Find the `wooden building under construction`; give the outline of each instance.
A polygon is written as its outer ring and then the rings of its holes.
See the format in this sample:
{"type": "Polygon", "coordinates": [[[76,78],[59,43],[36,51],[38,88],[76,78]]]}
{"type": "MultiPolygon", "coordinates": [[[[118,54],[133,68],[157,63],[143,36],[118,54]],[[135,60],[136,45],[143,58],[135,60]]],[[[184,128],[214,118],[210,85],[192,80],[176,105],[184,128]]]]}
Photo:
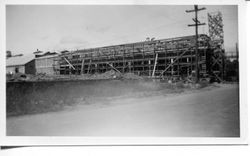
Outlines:
{"type": "MultiPolygon", "coordinates": [[[[190,76],[195,70],[195,36],[188,36],[184,37],[166,39],[149,41],[148,41],[117,45],[104,47],[80,50],[61,54],[57,59],[58,64],[55,68],[59,74],[86,74],[103,73],[112,69],[122,73],[132,72],[141,76],[164,77],[175,77],[184,78],[190,76]]],[[[223,53],[220,47],[212,45],[210,38],[206,35],[199,35],[198,44],[199,45],[198,52],[198,58],[199,74],[202,78],[208,75],[212,75],[218,79],[222,79],[223,75],[223,68],[222,57],[217,54],[223,53]]]]}

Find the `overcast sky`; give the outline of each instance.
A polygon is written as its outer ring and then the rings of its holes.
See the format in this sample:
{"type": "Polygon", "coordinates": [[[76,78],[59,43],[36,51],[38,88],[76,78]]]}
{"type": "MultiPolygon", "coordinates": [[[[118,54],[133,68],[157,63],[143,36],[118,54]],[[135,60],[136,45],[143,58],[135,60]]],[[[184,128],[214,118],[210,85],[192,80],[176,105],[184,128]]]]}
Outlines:
{"type": "MultiPolygon", "coordinates": [[[[190,35],[194,35],[194,27],[188,27],[187,24],[193,24],[192,19],[195,13],[186,13],[185,10],[193,9],[193,6],[177,6],[161,5],[151,6],[147,5],[139,6],[88,6],[80,5],[76,6],[50,5],[12,5],[6,7],[6,28],[7,50],[11,50],[14,54],[21,53],[26,54],[34,52],[37,49],[44,51],[51,51],[72,50],[95,47],[143,41],[148,37],[154,37],[160,39],[190,35]]],[[[237,6],[200,6],[208,9],[199,12],[199,21],[207,23],[207,12],[221,11],[223,16],[225,47],[226,51],[231,51],[235,49],[235,44],[238,40],[238,23],[237,6]]],[[[199,26],[199,33],[208,33],[208,26],[199,26]]]]}

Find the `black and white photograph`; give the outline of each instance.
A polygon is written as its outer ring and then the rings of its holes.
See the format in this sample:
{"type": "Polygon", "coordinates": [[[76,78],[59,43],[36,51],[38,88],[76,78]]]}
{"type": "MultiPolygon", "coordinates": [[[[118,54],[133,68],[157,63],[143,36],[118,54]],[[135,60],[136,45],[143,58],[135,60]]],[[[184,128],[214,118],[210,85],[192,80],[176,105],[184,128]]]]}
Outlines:
{"type": "Polygon", "coordinates": [[[240,27],[239,16],[239,4],[187,4],[175,5],[162,4],[153,5],[147,4],[131,5],[93,4],[89,5],[83,4],[75,5],[59,4],[5,4],[6,32],[5,40],[5,82],[5,104],[5,137],[86,137],[90,138],[101,137],[142,138],[146,137],[163,138],[187,138],[197,139],[222,138],[237,139],[242,138],[242,132],[245,127],[241,120],[241,108],[245,107],[240,97],[241,82],[240,72],[245,71],[240,69],[240,55],[246,52],[239,38],[240,27]]]}

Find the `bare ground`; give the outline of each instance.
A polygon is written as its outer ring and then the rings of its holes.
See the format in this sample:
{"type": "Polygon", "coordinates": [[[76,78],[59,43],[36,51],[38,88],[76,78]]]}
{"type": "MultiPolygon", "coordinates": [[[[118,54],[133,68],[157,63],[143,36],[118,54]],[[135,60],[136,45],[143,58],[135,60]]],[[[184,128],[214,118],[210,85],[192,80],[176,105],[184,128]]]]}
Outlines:
{"type": "Polygon", "coordinates": [[[218,87],[209,87],[197,90],[173,94],[165,94],[164,92],[151,94],[147,93],[142,93],[134,95],[129,95],[125,97],[113,97],[89,100],[87,105],[84,99],[80,100],[76,106],[70,106],[66,109],[62,111],[31,115],[27,115],[7,118],[7,135],[10,136],[143,136],[186,137],[239,137],[240,129],[239,127],[238,84],[225,84],[218,87]]]}

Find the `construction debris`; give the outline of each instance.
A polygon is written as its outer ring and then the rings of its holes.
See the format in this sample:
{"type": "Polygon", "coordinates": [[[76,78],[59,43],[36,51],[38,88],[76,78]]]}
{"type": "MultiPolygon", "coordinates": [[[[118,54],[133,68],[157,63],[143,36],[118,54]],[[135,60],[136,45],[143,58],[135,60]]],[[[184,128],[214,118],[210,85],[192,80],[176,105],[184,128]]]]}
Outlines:
{"type": "Polygon", "coordinates": [[[99,73],[101,74],[96,73],[92,75],[91,74],[91,78],[98,79],[111,79],[120,78],[121,77],[121,73],[119,73],[112,69],[113,70],[110,70],[104,73],[99,73]]]}
{"type": "Polygon", "coordinates": [[[20,73],[11,75],[8,74],[6,77],[7,82],[28,81],[55,81],[66,80],[64,81],[71,80],[92,80],[111,79],[126,79],[141,80],[144,78],[140,76],[133,73],[127,73],[123,74],[112,69],[104,73],[85,74],[79,75],[47,75],[43,73],[35,75],[23,74],[20,73]]]}

